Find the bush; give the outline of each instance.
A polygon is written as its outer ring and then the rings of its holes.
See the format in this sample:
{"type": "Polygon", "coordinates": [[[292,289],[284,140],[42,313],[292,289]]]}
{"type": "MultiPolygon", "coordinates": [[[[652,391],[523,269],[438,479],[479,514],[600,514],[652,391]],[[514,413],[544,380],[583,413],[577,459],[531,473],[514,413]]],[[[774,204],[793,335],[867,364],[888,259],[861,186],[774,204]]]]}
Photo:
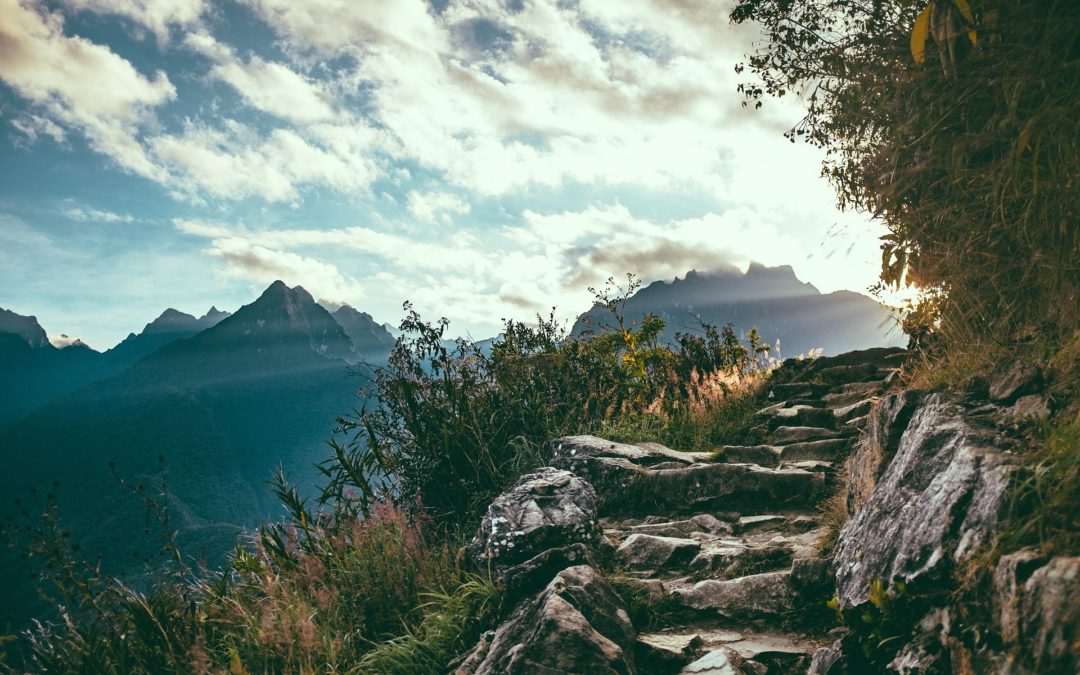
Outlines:
{"type": "Polygon", "coordinates": [[[634,286],[633,277],[628,291],[612,300],[609,291],[597,294],[597,301],[612,309],[618,328],[575,340],[551,317],[538,317],[535,327],[510,320],[489,351],[463,339],[449,345],[444,339],[448,322],[426,323],[409,307],[388,366],[376,374],[379,406],[342,419],[342,438],[333,442],[335,457],[323,469],[329,481],[324,500],[352,502],[359,513],[386,491],[408,504],[420,499],[439,522],[470,523],[493,498],[525,472],[547,461],[546,441],[561,435],[599,432],[628,437],[656,429],[661,433],[648,439],[695,447],[722,441],[753,411],[754,382],[771,366],[767,348],[752,330],[747,346],[741,343],[730,325],[720,329],[704,325],[702,335],[679,335],[675,347],[657,343],[664,323],[649,315],[638,325],[627,325],[618,309],[634,286]]]}

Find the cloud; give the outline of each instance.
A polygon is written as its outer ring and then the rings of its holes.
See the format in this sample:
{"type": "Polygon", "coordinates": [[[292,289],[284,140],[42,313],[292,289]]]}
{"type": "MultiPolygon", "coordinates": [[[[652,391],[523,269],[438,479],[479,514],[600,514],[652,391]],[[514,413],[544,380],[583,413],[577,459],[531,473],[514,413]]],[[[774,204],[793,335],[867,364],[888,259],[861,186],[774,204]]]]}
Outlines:
{"type": "Polygon", "coordinates": [[[121,16],[151,31],[160,42],[168,39],[170,26],[188,27],[198,23],[207,6],[204,0],[62,0],[64,4],[74,10],[121,16]]]}
{"type": "Polygon", "coordinates": [[[31,114],[25,114],[11,121],[12,126],[24,137],[27,143],[32,144],[37,141],[40,136],[47,136],[57,143],[62,144],[66,142],[66,133],[61,127],[51,120],[43,116],[31,114]]]}
{"type": "Polygon", "coordinates": [[[299,196],[298,185],[308,183],[326,185],[343,192],[365,191],[380,172],[375,160],[353,150],[374,141],[376,133],[363,128],[336,129],[331,126],[316,127],[304,135],[291,129],[275,129],[264,137],[248,126],[235,120],[228,120],[224,130],[192,124],[181,134],[158,136],[150,140],[154,155],[169,166],[174,177],[170,182],[192,195],[201,193],[227,199],[237,199],[256,196],[271,202],[294,200],[299,196]]]}
{"type": "Polygon", "coordinates": [[[119,214],[105,210],[77,208],[70,208],[63,211],[65,217],[78,222],[130,223],[134,222],[135,219],[129,214],[119,214]]]}
{"type": "Polygon", "coordinates": [[[452,223],[452,214],[466,214],[470,212],[471,208],[470,204],[459,196],[443,192],[419,192],[414,190],[408,193],[407,206],[409,213],[422,222],[433,224],[440,222],[448,225],[452,223]]]}
{"type": "Polygon", "coordinates": [[[209,253],[225,262],[222,274],[228,278],[240,278],[266,284],[278,279],[284,280],[290,284],[300,284],[315,296],[333,303],[345,303],[364,295],[364,288],[356,280],[341,273],[334,265],[286,251],[280,251],[237,238],[213,240],[209,253]]]}
{"type": "Polygon", "coordinates": [[[249,105],[256,109],[299,124],[305,124],[328,120],[334,117],[330,95],[315,83],[282,64],[268,61],[254,55],[246,61],[240,60],[232,49],[219,43],[207,32],[188,35],[187,44],[214,61],[208,77],[225,82],[235,89],[249,105]]]}
{"type": "Polygon", "coordinates": [[[165,180],[164,174],[152,162],[137,139],[139,127],[152,115],[152,109],[175,98],[177,92],[164,72],[159,70],[152,79],[138,72],[130,63],[107,48],[81,37],[69,37],[63,34],[63,19],[60,14],[37,10],[16,0],[0,0],[0,14],[4,19],[0,26],[0,78],[25,98],[41,108],[54,120],[82,131],[96,150],[112,158],[125,168],[141,175],[158,180],[165,180]]]}

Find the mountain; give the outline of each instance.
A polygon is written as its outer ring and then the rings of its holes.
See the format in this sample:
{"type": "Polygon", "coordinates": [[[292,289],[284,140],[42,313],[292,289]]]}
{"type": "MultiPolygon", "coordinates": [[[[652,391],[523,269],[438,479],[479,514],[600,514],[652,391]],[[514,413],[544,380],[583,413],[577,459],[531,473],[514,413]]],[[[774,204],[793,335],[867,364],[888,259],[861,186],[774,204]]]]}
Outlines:
{"type": "MultiPolygon", "coordinates": [[[[137,499],[121,490],[116,475],[134,483],[153,484],[164,476],[171,523],[187,553],[219,564],[241,530],[280,516],[280,507],[266,482],[279,464],[298,484],[303,494],[311,495],[319,475],[314,465],[328,456],[326,445],[336,418],[358,404],[355,372],[353,343],[339,323],[302,288],[275,282],[256,300],[191,337],[177,339],[148,354],[123,371],[54,400],[0,433],[0,495],[25,497],[31,485],[44,492],[55,481],[61,513],[86,556],[103,555],[107,572],[130,575],[140,569],[133,556],[146,548],[146,512],[137,499]]],[[[144,330],[143,335],[178,326],[188,329],[192,322],[178,312],[167,312],[144,330]]],[[[28,589],[20,588],[0,609],[21,616],[20,604],[33,601],[28,589]]],[[[0,567],[11,578],[18,563],[3,557],[0,567]]]]}
{"type": "MultiPolygon", "coordinates": [[[[799,280],[790,266],[769,267],[752,262],[745,274],[733,267],[709,273],[691,271],[682,279],[655,282],[637,291],[628,301],[624,309],[626,321],[640,321],[645,314],[654,314],[664,319],[666,324],[663,339],[672,340],[677,332],[693,332],[702,322],[720,326],[732,323],[740,334],[755,326],[764,340],[772,344],[779,339],[783,356],[795,356],[820,347],[826,356],[872,346],[896,346],[904,343],[902,334],[897,330],[886,309],[869,297],[848,290],[822,294],[812,285],[799,280]]],[[[607,330],[615,322],[606,308],[598,305],[579,317],[572,330],[572,335],[607,330]]]]}
{"type": "Polygon", "coordinates": [[[177,340],[193,336],[202,331],[215,325],[228,316],[229,312],[223,312],[212,306],[209,311],[200,318],[169,308],[153,321],[147,324],[139,334],[131,333],[120,343],[104,353],[96,375],[101,378],[118,373],[140,359],[177,340]]]}
{"type": "Polygon", "coordinates": [[[50,342],[45,331],[34,316],[23,316],[9,310],[0,309],[0,430],[43,404],[58,393],[70,391],[87,381],[101,354],[77,340],[60,349],[50,342]]]}
{"type": "Polygon", "coordinates": [[[344,305],[331,315],[343,329],[352,342],[355,354],[363,361],[385,361],[388,353],[394,348],[395,338],[384,325],[377,324],[369,314],[359,311],[348,305],[344,305]]]}

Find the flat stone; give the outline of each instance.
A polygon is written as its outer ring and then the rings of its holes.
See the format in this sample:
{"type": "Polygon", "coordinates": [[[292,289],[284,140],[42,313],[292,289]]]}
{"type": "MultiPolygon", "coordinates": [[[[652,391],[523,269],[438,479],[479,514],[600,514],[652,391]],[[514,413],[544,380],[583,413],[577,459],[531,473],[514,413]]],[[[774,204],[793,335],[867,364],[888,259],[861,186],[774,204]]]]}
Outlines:
{"type": "Polygon", "coordinates": [[[764,667],[749,663],[734,650],[727,647],[720,647],[686,666],[680,671],[680,675],[741,675],[760,674],[764,675],[767,671],[764,667]]]}
{"type": "Polygon", "coordinates": [[[779,515],[757,515],[753,516],[745,516],[740,518],[736,526],[736,532],[741,534],[752,531],[769,531],[782,528],[787,522],[787,518],[779,515]]]}
{"type": "Polygon", "coordinates": [[[797,596],[791,586],[788,572],[768,572],[729,580],[704,580],[689,588],[675,590],[683,604],[690,608],[706,614],[717,615],[729,620],[750,620],[775,619],[794,611],[797,596]]]}
{"type": "Polygon", "coordinates": [[[836,431],[819,427],[785,426],[777,427],[773,432],[773,443],[776,445],[783,445],[791,443],[829,439],[834,439],[839,437],[840,433],[836,431]]]}
{"type": "Polygon", "coordinates": [[[790,444],[781,447],[781,461],[786,462],[803,461],[807,460],[836,462],[847,455],[852,446],[851,439],[829,439],[790,444]]]}
{"type": "Polygon", "coordinates": [[[697,540],[657,536],[638,533],[630,535],[616,551],[616,557],[631,571],[655,571],[687,562],[693,558],[701,548],[701,544],[697,540]]]}
{"type": "Polygon", "coordinates": [[[635,651],[635,659],[638,672],[671,672],[685,665],[696,657],[703,642],[700,636],[695,633],[686,634],[654,633],[639,635],[635,651]]]}
{"type": "Polygon", "coordinates": [[[594,485],[598,496],[600,513],[607,516],[662,512],[667,513],[735,511],[749,514],[764,508],[805,508],[816,504],[823,494],[826,482],[825,475],[799,470],[770,469],[750,464],[723,463],[693,464],[680,469],[647,470],[619,457],[564,453],[552,459],[555,465],[572,471],[594,485]]]}
{"type": "Polygon", "coordinates": [[[846,384],[831,393],[821,396],[822,400],[826,407],[834,409],[848,406],[868,398],[879,396],[884,390],[884,384],[879,381],[871,381],[846,384]]]}
{"type": "Polygon", "coordinates": [[[765,467],[777,467],[780,462],[780,449],[774,446],[766,445],[758,445],[754,446],[723,446],[723,461],[731,463],[750,463],[765,467]]]}
{"type": "Polygon", "coordinates": [[[833,410],[837,423],[841,424],[851,420],[868,415],[874,403],[874,399],[865,399],[833,410]]]}

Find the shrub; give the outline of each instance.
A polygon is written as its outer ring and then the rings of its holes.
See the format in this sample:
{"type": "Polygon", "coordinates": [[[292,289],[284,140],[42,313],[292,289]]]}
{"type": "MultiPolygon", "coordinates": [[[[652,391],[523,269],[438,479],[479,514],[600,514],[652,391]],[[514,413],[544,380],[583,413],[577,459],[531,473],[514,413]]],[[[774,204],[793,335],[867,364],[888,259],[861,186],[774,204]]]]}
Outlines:
{"type": "Polygon", "coordinates": [[[694,447],[725,439],[752,411],[754,389],[748,385],[769,368],[768,347],[751,331],[748,346],[741,343],[730,325],[719,329],[704,325],[702,335],[679,335],[675,347],[658,343],[664,322],[649,315],[638,325],[627,324],[618,310],[626,294],[610,300],[610,288],[596,297],[613,311],[618,328],[575,340],[551,317],[538,317],[535,327],[510,320],[489,350],[463,339],[449,345],[444,338],[448,322],[428,323],[409,307],[388,366],[375,375],[380,405],[341,420],[341,436],[332,443],[336,455],[324,468],[329,486],[322,499],[353,503],[360,513],[384,491],[410,503],[419,498],[438,521],[470,522],[490,500],[528,470],[546,461],[546,441],[559,435],[624,430],[629,437],[636,424],[643,429],[661,428],[660,440],[694,447]]]}

